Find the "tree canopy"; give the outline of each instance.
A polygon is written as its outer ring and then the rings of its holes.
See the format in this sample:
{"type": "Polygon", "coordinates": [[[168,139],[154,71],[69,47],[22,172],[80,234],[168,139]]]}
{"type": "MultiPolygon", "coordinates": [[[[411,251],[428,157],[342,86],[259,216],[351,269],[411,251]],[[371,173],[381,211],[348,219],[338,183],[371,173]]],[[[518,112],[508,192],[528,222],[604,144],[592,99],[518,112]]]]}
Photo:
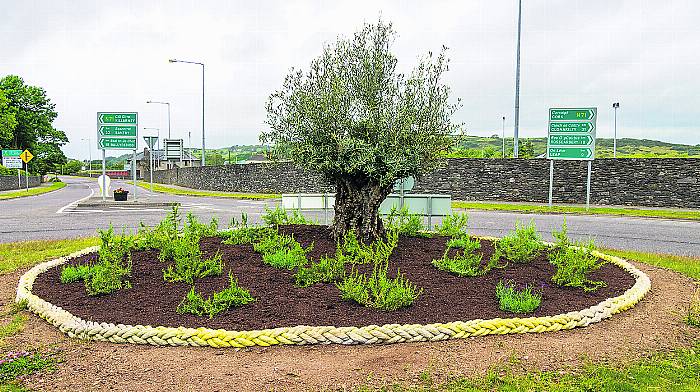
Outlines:
{"type": "Polygon", "coordinates": [[[292,69],[285,79],[282,88],[271,95],[267,103],[267,123],[271,129],[262,133],[261,142],[273,144],[274,155],[290,158],[304,167],[319,172],[336,184],[336,217],[334,222],[336,235],[352,229],[366,239],[372,239],[383,231],[377,210],[398,179],[425,174],[440,166],[454,142],[453,134],[459,125],[452,122],[451,117],[460,103],[448,103],[450,88],[441,82],[441,76],[449,68],[444,46],[438,55],[429,52],[408,75],[397,72],[397,59],[391,51],[395,36],[392,24],[380,21],[376,24],[367,24],[350,39],[340,39],[334,44],[326,46],[320,56],[312,61],[308,72],[292,69]]]}
{"type": "Polygon", "coordinates": [[[66,162],[66,158],[60,147],[68,142],[67,137],[64,132],[54,128],[52,124],[57,116],[55,106],[47,96],[43,88],[27,85],[21,77],[13,75],[9,75],[0,79],[0,148],[29,149],[35,156],[30,165],[30,171],[45,173],[66,162]]]}

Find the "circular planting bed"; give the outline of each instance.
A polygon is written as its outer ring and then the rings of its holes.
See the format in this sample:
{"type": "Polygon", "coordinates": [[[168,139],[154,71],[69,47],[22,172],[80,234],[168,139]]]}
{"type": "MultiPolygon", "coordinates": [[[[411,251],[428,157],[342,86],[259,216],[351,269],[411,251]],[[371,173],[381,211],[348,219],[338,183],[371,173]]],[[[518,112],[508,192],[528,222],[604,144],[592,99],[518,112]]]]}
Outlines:
{"type": "MultiPolygon", "coordinates": [[[[472,253],[480,256],[482,268],[489,260],[498,260],[498,266],[470,276],[461,276],[436,268],[432,260],[454,256],[455,250],[445,252],[449,237],[435,235],[429,238],[400,236],[386,267],[388,278],[395,278],[398,273],[415,288],[413,304],[389,311],[363,306],[340,295],[340,280],[300,287],[297,269],[273,268],[250,243],[232,245],[220,237],[204,236],[197,238],[202,259],[220,259],[223,269],[215,275],[196,278],[192,283],[164,278],[164,270],[174,262],[159,259],[159,251],[151,249],[131,250],[130,272],[122,288],[103,295],[89,295],[84,280],[61,283],[64,266],[95,265],[100,257],[94,248],[36,266],[21,278],[16,300],[27,300],[29,308],[71,336],[86,339],[166,345],[184,345],[226,347],[281,344],[341,343],[346,344],[437,340],[494,334],[551,331],[589,325],[635,305],[650,288],[649,278],[624,260],[594,252],[595,257],[608,261],[587,275],[589,281],[604,282],[603,286],[589,292],[576,287],[561,287],[551,280],[557,269],[550,261],[551,248],[545,248],[526,263],[509,262],[501,257],[493,258],[496,238],[478,238],[479,247],[472,253]],[[190,292],[204,299],[212,298],[234,282],[249,293],[249,299],[211,314],[197,315],[188,312],[183,305],[190,292]],[[517,290],[525,287],[540,296],[541,304],[532,312],[520,315],[504,311],[494,288],[505,283],[517,290]]],[[[279,234],[291,235],[306,251],[306,258],[312,261],[337,256],[337,245],[328,228],[314,225],[288,225],[279,227],[279,234]]],[[[377,267],[359,262],[342,265],[346,276],[370,276],[377,267]]]]}

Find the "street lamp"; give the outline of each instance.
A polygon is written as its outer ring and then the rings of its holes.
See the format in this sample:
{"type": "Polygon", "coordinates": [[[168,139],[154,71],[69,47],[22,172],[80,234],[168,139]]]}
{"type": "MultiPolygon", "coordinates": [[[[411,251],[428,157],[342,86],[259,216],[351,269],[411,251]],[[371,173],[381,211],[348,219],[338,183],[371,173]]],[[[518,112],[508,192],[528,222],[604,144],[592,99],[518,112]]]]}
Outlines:
{"type": "Polygon", "coordinates": [[[89,173],[89,177],[92,178],[91,172],[92,166],[91,152],[91,148],[92,144],[91,143],[91,138],[82,138],[81,141],[88,141],[89,149],[89,159],[90,159],[89,163],[89,167],[88,171],[89,173]]]}
{"type": "Polygon", "coordinates": [[[613,148],[614,154],[614,158],[616,158],[616,153],[617,137],[616,116],[617,110],[620,106],[619,102],[615,102],[612,106],[614,110],[614,144],[613,148]]]}
{"type": "Polygon", "coordinates": [[[519,153],[518,137],[519,129],[519,100],[520,78],[520,54],[521,32],[522,1],[520,0],[518,2],[518,30],[517,37],[516,72],[515,101],[514,133],[514,144],[513,157],[518,159],[519,153]]]}
{"type": "Polygon", "coordinates": [[[502,158],[505,158],[505,119],[506,119],[504,115],[502,118],[502,158]]]}
{"type": "Polygon", "coordinates": [[[168,137],[170,140],[171,136],[171,129],[170,124],[171,126],[170,115],[170,104],[169,102],[165,102],[153,101],[149,100],[145,103],[149,103],[167,105],[168,115],[168,137]]]}
{"type": "MultiPolygon", "coordinates": [[[[157,132],[157,139],[156,144],[157,142],[156,151],[160,151],[160,149],[159,144],[160,146],[159,128],[153,128],[145,127],[142,129],[147,130],[156,130],[157,132]]],[[[157,156],[157,166],[160,167],[160,156],[157,156]]]]}
{"type": "Polygon", "coordinates": [[[204,63],[191,61],[180,60],[174,59],[170,59],[169,62],[172,63],[185,63],[190,64],[201,65],[202,69],[202,150],[201,165],[205,167],[205,152],[206,154],[205,145],[205,137],[204,114],[204,104],[205,100],[204,93],[204,63]]]}

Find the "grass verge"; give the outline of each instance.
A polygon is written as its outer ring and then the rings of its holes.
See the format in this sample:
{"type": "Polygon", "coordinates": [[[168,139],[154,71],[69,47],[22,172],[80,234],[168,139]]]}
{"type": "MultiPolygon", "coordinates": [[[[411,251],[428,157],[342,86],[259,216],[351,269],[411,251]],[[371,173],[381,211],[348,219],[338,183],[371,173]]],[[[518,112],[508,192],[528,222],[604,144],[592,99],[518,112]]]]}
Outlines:
{"type": "MultiPolygon", "coordinates": [[[[153,183],[153,191],[163,193],[186,196],[193,196],[216,197],[224,198],[247,199],[259,200],[262,199],[274,199],[281,198],[281,195],[277,194],[240,193],[211,191],[172,187],[161,184],[153,183]]],[[[150,183],[141,181],[142,182],[137,181],[138,186],[145,189],[150,190],[150,183]]],[[[133,184],[132,180],[126,183],[133,184]]]]}
{"type": "Polygon", "coordinates": [[[0,244],[0,274],[8,273],[20,268],[34,265],[47,260],[67,255],[81,249],[99,244],[99,239],[95,237],[88,237],[65,240],[38,240],[0,244]]]}
{"type": "Polygon", "coordinates": [[[11,192],[5,193],[0,193],[0,200],[12,199],[22,197],[38,195],[43,194],[57,190],[62,188],[66,186],[66,184],[62,182],[55,182],[48,186],[42,186],[31,188],[28,190],[19,190],[11,192]]]}
{"type": "Polygon", "coordinates": [[[601,252],[626,259],[656,266],[672,270],[697,280],[700,280],[700,258],[674,255],[650,253],[609,249],[603,248],[601,252]]]}
{"type": "MultiPolygon", "coordinates": [[[[491,369],[485,376],[475,377],[458,377],[441,384],[435,384],[429,371],[421,373],[419,384],[407,387],[392,385],[382,387],[378,390],[394,391],[643,391],[698,391],[697,381],[700,376],[700,341],[693,348],[679,349],[666,353],[657,353],[648,358],[622,365],[590,364],[572,371],[547,371],[516,374],[508,369],[491,369]]],[[[358,389],[362,391],[377,390],[376,388],[364,386],[358,389]]]]}
{"type": "Polygon", "coordinates": [[[491,211],[507,211],[536,214],[537,213],[549,213],[572,214],[628,216],[635,217],[644,217],[674,219],[700,220],[700,211],[667,209],[645,209],[614,207],[592,207],[587,211],[585,207],[573,206],[556,206],[550,207],[546,205],[507,203],[492,203],[453,201],[451,206],[455,208],[491,211]]]}

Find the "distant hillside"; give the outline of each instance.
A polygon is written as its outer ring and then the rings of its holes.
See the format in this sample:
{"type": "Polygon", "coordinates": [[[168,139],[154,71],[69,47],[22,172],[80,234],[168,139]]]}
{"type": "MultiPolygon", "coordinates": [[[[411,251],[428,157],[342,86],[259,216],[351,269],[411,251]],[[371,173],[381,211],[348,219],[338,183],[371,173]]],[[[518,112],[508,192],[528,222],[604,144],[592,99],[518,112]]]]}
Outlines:
{"type": "MultiPolygon", "coordinates": [[[[692,145],[678,144],[646,139],[618,138],[618,158],[669,158],[700,157],[700,145],[692,145]]],[[[461,141],[458,148],[449,156],[456,157],[489,157],[496,158],[501,156],[502,138],[496,137],[464,136],[461,141]]],[[[254,154],[264,154],[268,147],[260,145],[235,145],[233,146],[207,150],[207,164],[214,164],[235,163],[247,160],[254,154]]],[[[534,157],[545,153],[546,145],[546,138],[520,138],[521,152],[523,147],[527,148],[530,143],[534,157]]],[[[608,138],[598,138],[596,145],[596,158],[613,157],[613,140],[608,138]]],[[[116,167],[122,164],[132,154],[128,153],[115,157],[107,157],[108,166],[116,167]]],[[[508,157],[512,155],[513,138],[506,138],[506,153],[508,157]]],[[[201,157],[201,149],[193,149],[193,155],[201,157]]]]}

